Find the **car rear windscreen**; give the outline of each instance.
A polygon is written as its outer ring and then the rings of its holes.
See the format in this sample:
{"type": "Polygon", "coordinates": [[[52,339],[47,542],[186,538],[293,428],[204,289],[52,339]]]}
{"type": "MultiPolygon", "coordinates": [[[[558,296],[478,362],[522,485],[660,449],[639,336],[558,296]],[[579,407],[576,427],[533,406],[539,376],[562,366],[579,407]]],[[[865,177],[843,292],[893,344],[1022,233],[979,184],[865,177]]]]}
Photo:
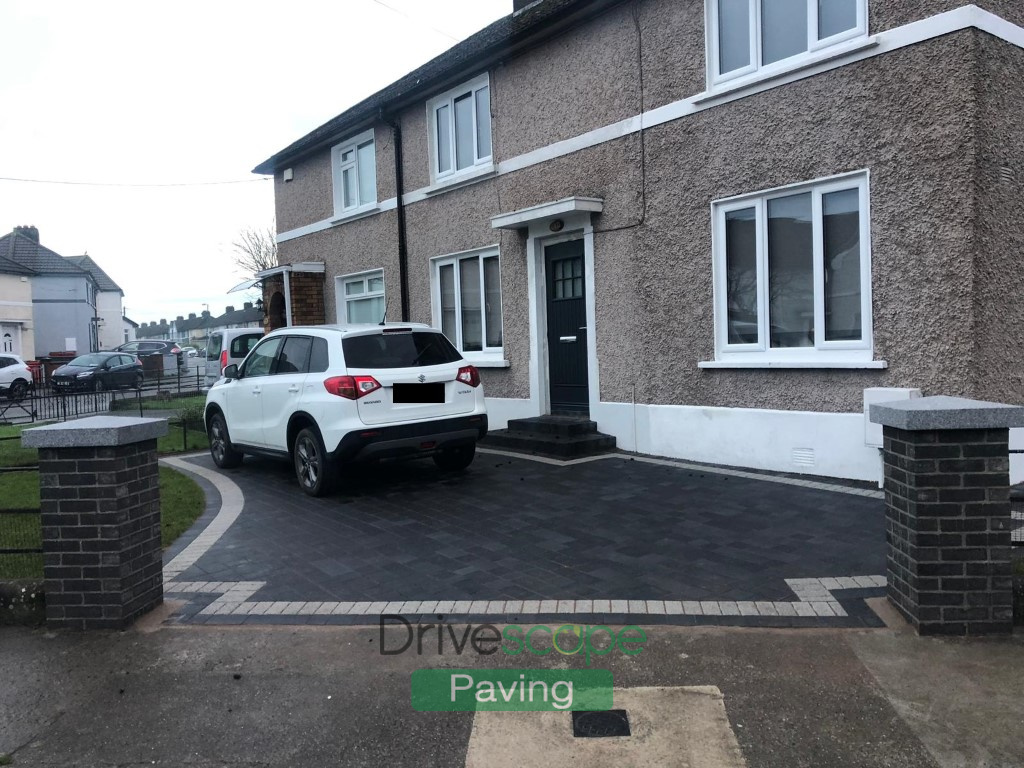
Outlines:
{"type": "Polygon", "coordinates": [[[213,361],[219,359],[222,347],[223,335],[215,333],[211,335],[209,341],[207,349],[207,359],[213,361]]]}
{"type": "Polygon", "coordinates": [[[346,366],[350,368],[395,368],[429,366],[455,362],[462,359],[461,355],[441,333],[423,331],[403,332],[387,331],[382,333],[347,337],[342,342],[346,366]]]}

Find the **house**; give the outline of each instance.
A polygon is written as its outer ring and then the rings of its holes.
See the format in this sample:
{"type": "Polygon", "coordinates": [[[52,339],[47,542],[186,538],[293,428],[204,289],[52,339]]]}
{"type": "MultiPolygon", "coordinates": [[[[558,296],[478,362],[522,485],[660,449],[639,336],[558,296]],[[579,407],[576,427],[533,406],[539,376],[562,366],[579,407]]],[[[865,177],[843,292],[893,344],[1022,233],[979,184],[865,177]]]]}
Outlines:
{"type": "Polygon", "coordinates": [[[137,332],[139,328],[139,324],[129,319],[126,315],[122,315],[122,328],[123,332],[122,343],[127,343],[131,341],[135,341],[137,337],[137,332]]]}
{"type": "Polygon", "coordinates": [[[99,350],[110,350],[124,343],[123,312],[123,291],[95,261],[88,255],[65,257],[71,262],[88,272],[94,279],[96,286],[96,321],[99,350]]]}
{"type": "Polygon", "coordinates": [[[263,276],[269,324],[397,319],[428,322],[444,330],[482,374],[493,428],[510,419],[567,410],[586,413],[627,450],[712,463],[867,480],[880,478],[879,438],[863,417],[865,398],[893,399],[925,393],[1024,403],[1024,267],[1024,121],[1024,4],[1011,0],[918,2],[786,0],[542,0],[517,4],[512,13],[274,154],[254,170],[274,177],[280,267],[263,276]]]}
{"type": "Polygon", "coordinates": [[[35,357],[34,334],[32,318],[32,290],[31,281],[36,272],[0,255],[0,352],[6,352],[18,355],[25,359],[31,359],[35,357]]]}
{"type": "Polygon", "coordinates": [[[244,302],[242,309],[237,309],[233,306],[226,306],[224,314],[214,318],[209,311],[205,309],[199,316],[191,312],[188,317],[180,316],[169,323],[162,318],[159,324],[144,324],[139,332],[139,338],[148,338],[174,340],[184,345],[205,346],[210,332],[232,328],[261,328],[265,317],[262,311],[251,302],[244,302]]]}
{"type": "MultiPolygon", "coordinates": [[[[12,232],[0,238],[0,256],[34,272],[30,279],[35,355],[44,355],[54,352],[89,352],[99,350],[97,299],[100,292],[96,279],[89,270],[41,245],[37,227],[15,227],[12,232]]],[[[121,315],[119,308],[116,317],[121,315]]]]}

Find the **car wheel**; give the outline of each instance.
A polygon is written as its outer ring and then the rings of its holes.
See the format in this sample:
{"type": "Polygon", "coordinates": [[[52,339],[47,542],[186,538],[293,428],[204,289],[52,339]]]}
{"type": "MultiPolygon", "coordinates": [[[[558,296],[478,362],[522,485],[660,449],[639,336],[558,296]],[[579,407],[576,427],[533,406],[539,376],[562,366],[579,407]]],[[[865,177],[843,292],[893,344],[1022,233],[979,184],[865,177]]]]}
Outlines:
{"type": "Polygon", "coordinates": [[[101,379],[97,378],[93,383],[92,388],[94,392],[104,392],[107,388],[106,383],[101,379]]]}
{"type": "Polygon", "coordinates": [[[222,414],[216,414],[210,419],[209,436],[209,442],[211,455],[217,467],[226,469],[236,467],[240,465],[244,456],[242,452],[235,450],[231,444],[227,427],[222,414]]]}
{"type": "Polygon", "coordinates": [[[28,383],[22,379],[18,379],[12,383],[8,391],[8,396],[11,401],[19,401],[23,399],[27,393],[28,387],[28,383]]]}
{"type": "Polygon", "coordinates": [[[333,490],[334,480],[334,467],[324,448],[322,440],[317,430],[312,428],[304,428],[297,435],[293,450],[293,457],[297,479],[301,488],[306,494],[316,497],[327,495],[333,490]]]}
{"type": "Polygon", "coordinates": [[[433,458],[435,463],[442,471],[451,472],[464,470],[471,464],[475,456],[475,443],[446,449],[434,454],[433,458]]]}
{"type": "Polygon", "coordinates": [[[144,384],[144,374],[140,372],[141,373],[137,373],[134,379],[134,388],[138,390],[142,388],[144,384]]]}

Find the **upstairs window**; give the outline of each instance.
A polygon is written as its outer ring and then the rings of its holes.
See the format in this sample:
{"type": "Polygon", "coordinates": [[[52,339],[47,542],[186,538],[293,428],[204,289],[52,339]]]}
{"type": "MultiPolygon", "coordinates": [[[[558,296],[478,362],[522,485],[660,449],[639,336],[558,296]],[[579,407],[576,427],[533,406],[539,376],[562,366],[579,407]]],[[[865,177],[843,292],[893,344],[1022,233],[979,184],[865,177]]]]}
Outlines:
{"type": "Polygon", "coordinates": [[[787,68],[800,57],[850,39],[867,35],[867,0],[707,0],[709,68],[712,82],[721,82],[757,72],[766,73],[787,68]]]}
{"type": "Polygon", "coordinates": [[[489,168],[492,159],[489,81],[486,74],[473,81],[433,99],[428,103],[432,172],[434,182],[464,175],[471,175],[476,171],[489,168]]]}
{"type": "Polygon", "coordinates": [[[377,205],[376,170],[374,132],[370,130],[332,148],[332,164],[335,217],[341,217],[371,209],[377,205]]]}
{"type": "Polygon", "coordinates": [[[872,348],[868,206],[868,187],[866,174],[857,175],[722,201],[714,205],[716,344],[718,360],[760,359],[792,362],[813,357],[848,361],[870,359],[872,348]]]}

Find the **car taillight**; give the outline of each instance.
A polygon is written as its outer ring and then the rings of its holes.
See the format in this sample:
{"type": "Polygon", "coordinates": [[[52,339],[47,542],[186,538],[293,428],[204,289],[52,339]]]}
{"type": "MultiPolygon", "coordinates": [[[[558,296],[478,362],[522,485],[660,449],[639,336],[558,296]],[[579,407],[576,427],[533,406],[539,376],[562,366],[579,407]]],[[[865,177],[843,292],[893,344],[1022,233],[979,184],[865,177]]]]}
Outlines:
{"type": "Polygon", "coordinates": [[[181,349],[179,347],[175,345],[170,351],[171,354],[179,354],[181,353],[181,349]]]}
{"type": "Polygon", "coordinates": [[[227,367],[228,355],[227,350],[222,350],[220,357],[220,368],[222,374],[223,370],[227,367]]]}
{"type": "Polygon", "coordinates": [[[477,369],[473,366],[466,366],[459,369],[456,379],[473,387],[479,386],[481,380],[477,369]]]}
{"type": "Polygon", "coordinates": [[[359,375],[361,376],[341,376],[328,378],[324,382],[325,389],[331,394],[352,400],[356,400],[381,388],[380,383],[372,376],[359,375]]]}

